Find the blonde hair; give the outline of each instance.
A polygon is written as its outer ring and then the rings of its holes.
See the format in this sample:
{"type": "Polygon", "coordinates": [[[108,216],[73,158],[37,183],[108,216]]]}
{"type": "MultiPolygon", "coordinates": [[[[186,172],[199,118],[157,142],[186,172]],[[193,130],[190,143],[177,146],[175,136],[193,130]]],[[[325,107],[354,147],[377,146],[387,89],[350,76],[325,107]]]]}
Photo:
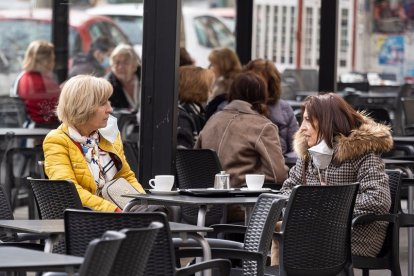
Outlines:
{"type": "Polygon", "coordinates": [[[44,63],[50,64],[54,58],[54,48],[53,44],[47,41],[39,40],[35,40],[30,43],[25,53],[22,65],[24,71],[41,71],[45,69],[44,63]]]}
{"type": "Polygon", "coordinates": [[[93,116],[99,106],[104,105],[112,94],[113,92],[113,86],[105,79],[87,75],[78,75],[69,79],[64,85],[61,92],[57,108],[57,115],[60,121],[71,126],[76,126],[84,124],[93,116]]]}
{"type": "Polygon", "coordinates": [[[127,44],[120,44],[114,48],[110,56],[110,64],[113,65],[114,61],[114,60],[117,56],[124,55],[128,56],[128,60],[131,60],[134,67],[136,67],[141,64],[141,61],[139,57],[136,53],[132,46],[131,46],[127,44]]]}
{"type": "Polygon", "coordinates": [[[206,69],[199,67],[190,65],[179,67],[179,101],[186,103],[196,103],[201,104],[206,102],[208,98],[208,93],[212,88],[215,78],[214,72],[212,70],[206,69]]]}

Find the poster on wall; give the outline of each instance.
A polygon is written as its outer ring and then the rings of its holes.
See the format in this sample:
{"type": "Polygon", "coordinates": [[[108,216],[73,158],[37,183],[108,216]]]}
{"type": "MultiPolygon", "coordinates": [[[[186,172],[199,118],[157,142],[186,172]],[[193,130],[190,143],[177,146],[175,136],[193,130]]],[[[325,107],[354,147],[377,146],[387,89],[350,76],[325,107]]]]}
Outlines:
{"type": "Polygon", "coordinates": [[[378,40],[379,45],[378,63],[381,65],[401,65],[404,61],[404,37],[399,35],[395,36],[384,36],[378,40]]]}
{"type": "Polygon", "coordinates": [[[394,34],[398,34],[403,33],[408,30],[412,30],[414,26],[414,0],[374,0],[372,17],[373,19],[373,33],[394,34]]]}

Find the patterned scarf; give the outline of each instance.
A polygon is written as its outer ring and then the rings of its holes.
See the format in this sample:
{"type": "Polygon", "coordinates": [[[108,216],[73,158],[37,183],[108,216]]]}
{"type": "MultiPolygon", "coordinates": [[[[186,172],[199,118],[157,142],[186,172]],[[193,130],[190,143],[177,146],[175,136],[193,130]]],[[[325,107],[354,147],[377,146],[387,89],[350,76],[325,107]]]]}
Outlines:
{"type": "MultiPolygon", "coordinates": [[[[69,134],[70,138],[80,144],[87,162],[90,170],[94,178],[99,191],[107,181],[105,172],[102,168],[101,161],[101,154],[99,147],[99,135],[97,131],[88,137],[83,136],[75,129],[69,126],[69,134]]],[[[107,153],[103,152],[102,153],[104,155],[107,153]]]]}

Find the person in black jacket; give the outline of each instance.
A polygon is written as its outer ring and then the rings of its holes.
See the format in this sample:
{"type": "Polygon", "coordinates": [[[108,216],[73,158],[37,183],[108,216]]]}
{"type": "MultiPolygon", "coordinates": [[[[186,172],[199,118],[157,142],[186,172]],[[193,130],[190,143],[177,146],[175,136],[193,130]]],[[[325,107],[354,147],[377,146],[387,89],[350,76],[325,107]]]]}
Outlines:
{"type": "Polygon", "coordinates": [[[112,52],[110,57],[111,71],[105,78],[112,84],[114,91],[110,98],[111,104],[114,109],[127,109],[131,111],[139,111],[141,99],[140,98],[140,82],[141,62],[139,57],[136,53],[132,46],[125,44],[119,44],[112,52]]]}
{"type": "Polygon", "coordinates": [[[194,145],[199,133],[204,126],[205,122],[205,112],[203,106],[206,102],[213,85],[215,78],[214,74],[211,70],[189,65],[190,66],[181,66],[179,69],[179,91],[178,114],[177,143],[177,147],[192,148],[194,145]]]}

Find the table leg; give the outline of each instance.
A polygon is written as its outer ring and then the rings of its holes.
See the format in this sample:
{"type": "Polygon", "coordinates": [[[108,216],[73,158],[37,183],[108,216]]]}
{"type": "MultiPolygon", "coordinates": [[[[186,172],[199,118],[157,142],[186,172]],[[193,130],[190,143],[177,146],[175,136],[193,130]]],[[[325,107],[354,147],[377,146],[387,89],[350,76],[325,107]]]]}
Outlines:
{"type": "Polygon", "coordinates": [[[200,226],[204,227],[205,225],[205,220],[208,207],[207,205],[200,205],[199,208],[197,220],[197,226],[200,226]]]}
{"type": "Polygon", "coordinates": [[[64,235],[56,234],[51,234],[45,241],[45,243],[44,252],[48,253],[52,253],[53,252],[53,248],[55,244],[60,238],[60,237],[64,235]]]}
{"type": "MultiPolygon", "coordinates": [[[[206,239],[201,235],[197,233],[186,233],[187,237],[196,240],[200,245],[202,249],[203,253],[203,260],[206,261],[210,260],[212,259],[211,250],[210,246],[206,239]]],[[[205,276],[211,276],[212,274],[211,270],[209,269],[207,270],[205,270],[203,274],[205,276]]],[[[201,259],[200,258],[196,258],[196,263],[201,261],[201,259]]],[[[183,240],[185,239],[184,237],[183,240]]]]}
{"type": "MultiPolygon", "coordinates": [[[[205,220],[208,207],[207,205],[200,205],[199,208],[197,219],[197,226],[205,226],[205,220]]],[[[211,275],[211,271],[209,270],[204,272],[204,275],[211,275]]],[[[205,234],[206,233],[198,233],[199,237],[203,238],[205,234]]],[[[196,263],[199,262],[201,262],[201,258],[197,257],[196,259],[196,263]]],[[[203,247],[203,242],[202,244],[202,242],[198,240],[200,243],[202,247],[203,247]]],[[[196,273],[196,276],[200,276],[200,273],[196,273]]],[[[206,253],[204,249],[205,248],[203,248],[203,252],[204,254],[206,253]]],[[[210,252],[210,259],[211,257],[211,250],[210,252]]],[[[204,240],[207,244],[208,246],[208,243],[204,240]]]]}

